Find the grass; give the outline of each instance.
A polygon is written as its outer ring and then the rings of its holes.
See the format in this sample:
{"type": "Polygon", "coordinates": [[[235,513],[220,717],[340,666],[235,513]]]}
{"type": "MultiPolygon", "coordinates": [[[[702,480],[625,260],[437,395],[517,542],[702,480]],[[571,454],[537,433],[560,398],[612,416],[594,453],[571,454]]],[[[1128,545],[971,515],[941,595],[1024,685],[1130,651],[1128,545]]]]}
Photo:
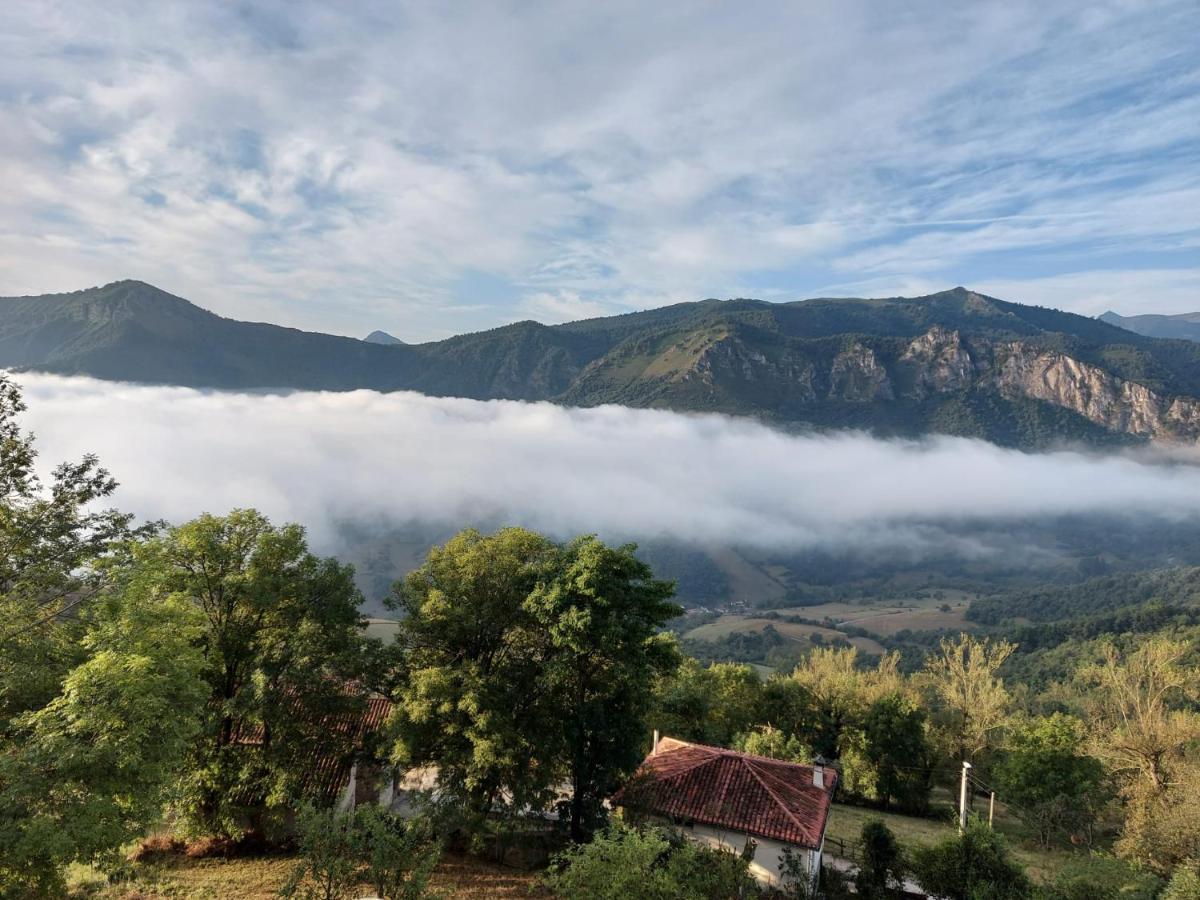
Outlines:
{"type": "Polygon", "coordinates": [[[773,626],[782,636],[799,641],[808,641],[812,635],[819,634],[827,641],[838,639],[847,640],[865,652],[876,654],[883,652],[883,647],[876,641],[870,638],[850,637],[839,631],[825,627],[735,615],[723,615],[715,621],[697,627],[687,632],[684,636],[693,639],[714,641],[735,633],[759,633],[768,626],[773,626]]]}
{"type": "MultiPolygon", "coordinates": [[[[863,825],[873,819],[882,820],[902,844],[908,847],[920,845],[928,846],[955,835],[958,831],[949,805],[935,806],[935,816],[930,818],[909,816],[842,804],[834,804],[827,827],[827,838],[848,843],[858,843],[863,825]]],[[[1035,881],[1045,881],[1051,878],[1070,861],[1080,857],[1081,852],[1058,849],[1045,850],[1030,843],[1025,829],[998,804],[996,828],[1006,839],[1013,856],[1035,881]]],[[[836,854],[836,845],[827,845],[827,852],[836,854]]]]}
{"type": "Polygon", "coordinates": [[[830,619],[840,624],[852,625],[882,637],[889,636],[906,629],[921,631],[970,628],[965,615],[973,595],[957,590],[938,591],[939,596],[930,593],[917,599],[904,599],[903,606],[894,601],[854,603],[846,602],[832,602],[811,606],[775,609],[781,615],[796,615],[815,620],[830,619]],[[950,606],[949,610],[941,610],[942,605],[950,606]]]}
{"type": "Polygon", "coordinates": [[[367,618],[364,630],[365,635],[370,638],[375,638],[389,645],[395,638],[400,624],[396,619],[376,618],[367,618]]]}
{"type": "MultiPolygon", "coordinates": [[[[91,897],[97,900],[158,900],[165,897],[174,900],[267,900],[278,897],[279,890],[295,866],[296,859],[288,857],[192,860],[178,855],[165,862],[134,865],[134,880],[124,884],[105,886],[101,880],[75,872],[73,898],[91,897]]],[[[467,856],[446,854],[431,879],[431,887],[448,900],[537,898],[551,896],[539,886],[537,873],[506,868],[467,856]]],[[[371,893],[364,884],[363,897],[371,893]]]]}

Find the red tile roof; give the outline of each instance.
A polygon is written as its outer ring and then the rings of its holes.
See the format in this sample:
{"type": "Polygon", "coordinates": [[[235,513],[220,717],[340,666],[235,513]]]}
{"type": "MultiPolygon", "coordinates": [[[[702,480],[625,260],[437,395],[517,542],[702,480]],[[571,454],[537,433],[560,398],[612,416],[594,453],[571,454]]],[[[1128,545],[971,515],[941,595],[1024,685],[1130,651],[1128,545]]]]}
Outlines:
{"type": "MultiPolygon", "coordinates": [[[[304,796],[328,803],[336,802],[348,782],[355,759],[353,754],[341,754],[316,746],[300,763],[303,767],[297,781],[297,786],[304,796]]],[[[390,714],[393,705],[387,698],[377,695],[367,697],[363,712],[327,716],[315,724],[317,728],[340,737],[339,744],[361,750],[369,737],[380,729],[390,714]]],[[[262,727],[258,725],[246,732],[235,736],[235,742],[247,746],[261,745],[263,736],[262,727]]],[[[245,798],[249,803],[253,798],[245,798]]]]}
{"type": "Polygon", "coordinates": [[[680,820],[690,821],[811,848],[820,847],[838,773],[830,767],[824,768],[824,788],[813,785],[813,767],[664,737],[658,744],[657,752],[646,757],[634,778],[613,797],[613,803],[680,820]]]}

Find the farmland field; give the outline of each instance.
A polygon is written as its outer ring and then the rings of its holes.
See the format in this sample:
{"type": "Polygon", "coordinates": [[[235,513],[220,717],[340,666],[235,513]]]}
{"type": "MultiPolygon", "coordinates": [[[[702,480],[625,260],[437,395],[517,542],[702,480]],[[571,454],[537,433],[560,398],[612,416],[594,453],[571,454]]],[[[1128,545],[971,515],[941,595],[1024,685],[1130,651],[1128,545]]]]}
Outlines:
{"type": "Polygon", "coordinates": [[[866,653],[878,654],[883,652],[883,646],[871,638],[850,637],[835,629],[818,626],[794,623],[776,620],[735,615],[723,615],[719,619],[688,631],[683,637],[690,639],[714,641],[735,633],[757,633],[772,625],[782,637],[808,642],[814,634],[827,641],[846,640],[866,653]]]}

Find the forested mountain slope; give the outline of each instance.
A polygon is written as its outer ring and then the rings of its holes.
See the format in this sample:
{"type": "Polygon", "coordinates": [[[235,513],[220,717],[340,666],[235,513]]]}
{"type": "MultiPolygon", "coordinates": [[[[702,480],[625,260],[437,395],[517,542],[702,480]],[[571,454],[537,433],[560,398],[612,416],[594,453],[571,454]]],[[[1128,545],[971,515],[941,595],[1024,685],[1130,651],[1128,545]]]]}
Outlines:
{"type": "Polygon", "coordinates": [[[0,366],[145,382],[234,389],[262,388],[416,390],[430,395],[541,400],[583,406],[611,403],[631,406],[750,415],[782,426],[859,427],[885,434],[945,433],[980,437],[1010,446],[1037,447],[1069,439],[1096,443],[1149,440],[1196,442],[1200,430],[1200,344],[1149,338],[1088,317],[1001,301],[959,288],[924,297],[875,299],[825,298],[777,304],[753,300],[705,301],[555,326],[527,321],[422,345],[384,344],[223,318],[142,282],[125,281],[67,294],[0,299],[0,366]]]}

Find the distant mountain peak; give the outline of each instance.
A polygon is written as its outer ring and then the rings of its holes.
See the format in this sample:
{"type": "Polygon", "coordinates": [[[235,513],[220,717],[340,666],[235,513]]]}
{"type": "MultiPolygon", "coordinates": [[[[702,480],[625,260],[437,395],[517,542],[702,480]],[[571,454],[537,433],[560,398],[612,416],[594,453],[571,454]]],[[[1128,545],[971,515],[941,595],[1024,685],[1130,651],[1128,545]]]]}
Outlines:
{"type": "Polygon", "coordinates": [[[375,344],[386,345],[403,345],[407,343],[386,332],[381,330],[374,330],[364,338],[364,341],[375,344]]]}

